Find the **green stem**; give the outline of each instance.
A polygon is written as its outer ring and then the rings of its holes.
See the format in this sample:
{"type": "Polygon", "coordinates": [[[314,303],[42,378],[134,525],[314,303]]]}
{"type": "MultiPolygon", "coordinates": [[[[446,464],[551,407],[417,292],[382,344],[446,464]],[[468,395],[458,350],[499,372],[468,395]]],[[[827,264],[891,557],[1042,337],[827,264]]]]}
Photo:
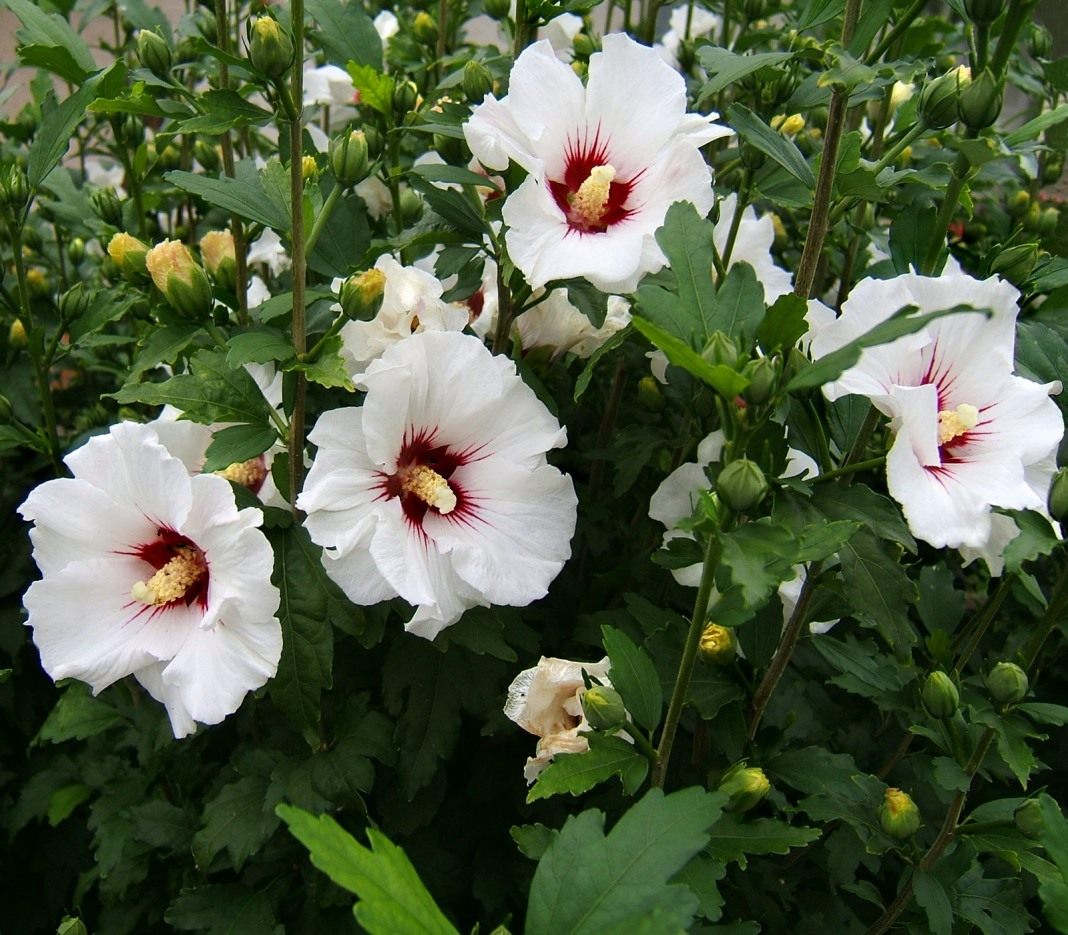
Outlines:
{"type": "Polygon", "coordinates": [[[342,192],[342,186],[337,181],[327,197],[305,241],[305,255],[311,255],[326,223],[334,210],[342,192]]]}
{"type": "Polygon", "coordinates": [[[647,4],[642,26],[642,38],[646,44],[651,45],[655,38],[656,23],[660,5],[660,0],[647,0],[647,4]]]}
{"type": "Polygon", "coordinates": [[[513,316],[512,301],[512,296],[504,276],[502,259],[499,253],[497,259],[497,282],[498,300],[497,319],[492,348],[494,354],[505,353],[508,347],[513,316]]]}
{"type": "Polygon", "coordinates": [[[682,710],[688,695],[694,666],[704,626],[722,548],[719,532],[714,530],[709,536],[705,551],[702,574],[686,640],[669,704],[652,771],[651,786],[663,789],[670,758],[671,752],[682,710]]]}
{"type": "MultiPolygon", "coordinates": [[[[949,225],[957,208],[960,196],[971,165],[966,155],[962,151],[957,157],[952,168],[952,175],[947,185],[943,200],[930,235],[929,246],[922,265],[922,273],[929,276],[933,273],[943,249],[949,225]]],[[[976,135],[974,131],[969,131],[967,137],[972,138],[976,135]]]]}
{"type": "Polygon", "coordinates": [[[914,0],[911,6],[903,13],[894,26],[883,38],[872,52],[867,55],[864,61],[866,65],[870,66],[877,62],[909,28],[914,20],[923,10],[927,6],[928,0],[914,0]]]}
{"type": "Polygon", "coordinates": [[[517,59],[528,44],[529,36],[529,29],[527,5],[526,0],[516,0],[516,9],[514,23],[513,59],[517,59]]]}
{"type": "Polygon", "coordinates": [[[1015,574],[1009,573],[1002,577],[994,593],[979,612],[972,619],[968,628],[970,632],[964,645],[959,654],[953,670],[953,675],[956,679],[967,665],[986,633],[1005,599],[1008,595],[1016,578],[1015,574]]]}
{"type": "Polygon", "coordinates": [[[643,732],[628,718],[625,722],[624,728],[626,732],[634,741],[635,746],[655,765],[657,761],[657,752],[643,732]]]}
{"type": "Polygon", "coordinates": [[[1004,19],[996,48],[990,63],[990,68],[996,80],[1000,80],[1004,75],[1009,61],[1016,47],[1018,36],[1037,0],[1012,0],[1004,19]]]}
{"type": "Polygon", "coordinates": [[[840,467],[826,471],[808,481],[812,484],[819,484],[843,476],[879,467],[885,464],[885,455],[844,465],[840,467]]]}
{"type": "Polygon", "coordinates": [[[975,57],[973,61],[973,74],[977,75],[986,67],[989,51],[989,24],[988,23],[974,24],[975,48],[975,57]]]}
{"type": "Polygon", "coordinates": [[[744,210],[748,203],[749,187],[751,176],[751,171],[747,167],[743,173],[737,196],[735,213],[732,218],[727,240],[720,260],[725,271],[730,265],[730,261],[740,227],[744,210]]]}
{"type": "Polygon", "coordinates": [[[438,21],[438,32],[436,44],[436,51],[435,74],[438,81],[441,79],[442,63],[446,53],[447,23],[448,25],[448,0],[439,0],[437,17],[438,21]]]}
{"type": "Polygon", "coordinates": [[[347,323],[348,319],[344,314],[340,314],[334,321],[326,332],[305,355],[303,359],[305,362],[312,363],[316,361],[330,339],[338,334],[343,326],[347,323]]]}

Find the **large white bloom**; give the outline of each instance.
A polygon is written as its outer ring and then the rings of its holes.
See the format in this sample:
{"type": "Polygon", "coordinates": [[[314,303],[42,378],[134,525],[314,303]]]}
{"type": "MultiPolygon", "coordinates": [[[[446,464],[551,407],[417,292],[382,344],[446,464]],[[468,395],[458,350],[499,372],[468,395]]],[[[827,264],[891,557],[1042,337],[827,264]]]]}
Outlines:
{"type": "Polygon", "coordinates": [[[935,546],[984,548],[993,536],[991,507],[1043,510],[1052,471],[1052,455],[1064,432],[1059,410],[1049,395],[1060,391],[1060,384],[1037,384],[1012,374],[1017,292],[1010,284],[994,278],[981,282],[955,270],[936,278],[907,274],[888,280],[864,280],[853,289],[838,319],[815,333],[811,346],[813,357],[820,358],[881,323],[904,306],[914,306],[922,313],[964,305],[992,311],[991,317],[965,312],[940,318],[918,332],[882,346],[864,350],[858,364],[823,389],[830,400],[852,393],[866,396],[890,419],[895,438],[887,458],[888,491],[901,505],[913,535],[935,546]]]}
{"type": "Polygon", "coordinates": [[[307,68],[303,76],[303,102],[305,106],[320,105],[354,105],[356,97],[356,91],[351,77],[347,71],[335,65],[328,64],[323,66],[307,68]]]}
{"type": "Polygon", "coordinates": [[[535,757],[528,758],[524,770],[524,777],[531,784],[557,753],[585,753],[590,748],[585,734],[590,730],[581,702],[585,689],[583,671],[604,685],[612,684],[608,678],[610,663],[607,657],[596,663],[586,663],[542,656],[537,666],[524,670],[511,682],[504,710],[506,716],[528,732],[538,737],[535,757]]]}
{"type": "Polygon", "coordinates": [[[275,616],[280,596],[270,579],[274,561],[269,543],[258,528],[263,516],[257,509],[237,510],[229,483],[213,475],[191,476],[181,461],[167,453],[151,426],[122,422],[65,458],[74,478],[49,481],[35,489],[19,509],[22,516],[35,524],[31,532],[35,558],[43,576],[26,592],[25,605],[43,666],[53,679],[76,678],[88,683],[96,693],[130,673],[166,707],[176,738],[192,733],[196,722],[215,724],[237,710],[247,692],[260,687],[275,674],[282,646],[281,629],[275,616]]]}
{"type": "Polygon", "coordinates": [[[508,96],[498,102],[491,94],[478,106],[463,130],[473,153],[489,169],[504,170],[512,160],[530,173],[502,208],[509,255],[535,289],[554,279],[584,277],[605,292],[632,292],[643,274],[662,268],[666,261],[654,238],[671,203],[691,201],[702,214],[712,207],[711,171],[697,147],[732,132],[711,122],[716,117],[686,113],[685,81],[652,50],[619,33],[604,37],[603,51],[591,56],[587,86],[559,59],[545,39],[525,49],[511,71],[508,96]]]}
{"type": "MultiPolygon", "coordinates": [[[[774,262],[771,251],[775,236],[774,223],[770,214],[758,217],[752,205],[747,205],[742,212],[727,268],[739,262],[749,263],[764,290],[766,304],[770,304],[793,289],[792,275],[774,262]]],[[[720,218],[714,227],[713,238],[717,250],[722,256],[725,251],[730,237],[730,232],[738,207],[738,196],[733,193],[721,201],[720,218]]]]}
{"type": "Polygon", "coordinates": [[[399,596],[418,608],[406,628],[430,639],[473,606],[494,604],[525,605],[543,596],[569,555],[577,503],[571,480],[546,462],[546,451],[565,444],[566,432],[517,375],[512,361],[491,354],[476,337],[453,332],[424,332],[392,345],[355,382],[368,392],[362,407],[332,410],[321,416],[309,438],[319,448],[297,505],[308,513],[306,525],[313,540],[323,547],[326,571],[355,603],[368,604],[399,596]]]}

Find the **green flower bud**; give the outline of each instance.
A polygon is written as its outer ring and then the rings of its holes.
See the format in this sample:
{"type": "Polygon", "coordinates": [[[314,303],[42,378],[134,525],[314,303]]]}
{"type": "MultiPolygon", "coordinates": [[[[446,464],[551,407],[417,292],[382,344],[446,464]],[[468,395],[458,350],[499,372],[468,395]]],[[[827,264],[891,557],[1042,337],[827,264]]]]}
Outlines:
{"type": "Polygon", "coordinates": [[[1050,60],[1053,44],[1052,35],[1049,29],[1039,23],[1030,23],[1028,30],[1028,51],[1033,58],[1039,60],[1050,60]]]}
{"type": "Polygon", "coordinates": [[[416,15],[412,25],[412,32],[417,40],[427,46],[434,46],[437,41],[439,32],[437,22],[430,14],[425,11],[421,11],[416,15]]]}
{"type": "Polygon", "coordinates": [[[212,11],[199,6],[193,14],[193,23],[198,33],[208,42],[214,44],[218,44],[218,38],[216,17],[212,11]]]}
{"type": "Polygon", "coordinates": [[[1056,522],[1063,522],[1068,519],[1068,467],[1061,467],[1055,474],[1049,490],[1047,503],[1050,515],[1056,522]]]}
{"type": "Polygon", "coordinates": [[[344,313],[349,319],[366,321],[375,317],[382,305],[386,280],[385,274],[380,269],[370,269],[352,276],[345,280],[340,289],[339,299],[344,313]]]}
{"type": "Polygon", "coordinates": [[[354,130],[330,140],[329,157],[331,169],[338,183],[346,188],[356,185],[367,176],[369,167],[368,144],[365,134],[359,130],[354,130]]]}
{"type": "Polygon", "coordinates": [[[33,252],[39,252],[42,247],[42,238],[38,227],[28,225],[23,227],[22,234],[22,244],[25,250],[33,252]]]}
{"type": "Polygon", "coordinates": [[[203,268],[196,263],[188,249],[179,241],[165,240],[148,251],[145,259],[146,267],[156,286],[175,310],[188,319],[198,321],[205,319],[210,313],[214,304],[210,284],[203,268]]]}
{"type": "Polygon", "coordinates": [[[144,243],[126,232],[119,232],[112,237],[107,248],[108,255],[115,263],[125,278],[132,282],[140,281],[147,277],[146,257],[150,248],[144,243]]]}
{"type": "Polygon", "coordinates": [[[959,705],[959,691],[950,677],[943,671],[934,671],[929,674],[921,689],[921,699],[925,708],[932,717],[942,720],[950,718],[955,714],[959,705]]]}
{"type": "Polygon", "coordinates": [[[122,205],[113,189],[108,188],[101,188],[91,192],[90,201],[94,209],[102,220],[114,227],[122,227],[122,205]]]}
{"type": "Polygon", "coordinates": [[[18,213],[24,209],[30,198],[30,190],[27,176],[22,166],[12,160],[0,167],[0,208],[6,208],[18,213]]]}
{"type": "Polygon", "coordinates": [[[464,141],[451,136],[436,133],[431,135],[433,148],[440,154],[446,163],[452,165],[460,163],[465,163],[469,160],[464,147],[464,141]]]}
{"type": "Polygon", "coordinates": [[[742,764],[738,764],[729,770],[719,785],[717,791],[727,793],[730,797],[728,803],[723,807],[725,812],[736,813],[743,813],[753,808],[766,797],[771,787],[766,774],[759,768],[746,767],[742,764]]]}
{"type": "Polygon", "coordinates": [[[206,271],[219,285],[232,292],[236,286],[236,251],[233,235],[228,231],[216,231],[205,232],[199,244],[206,271]]]}
{"type": "Polygon", "coordinates": [[[582,705],[585,716],[590,726],[595,730],[612,731],[626,724],[627,714],[621,697],[616,690],[608,686],[595,685],[582,694],[582,705]]]}
{"type": "Polygon", "coordinates": [[[39,267],[32,267],[26,271],[26,281],[30,295],[35,298],[44,298],[51,294],[51,284],[45,270],[39,267]]]}
{"type": "Polygon", "coordinates": [[[582,31],[574,37],[573,44],[573,53],[577,58],[587,59],[598,50],[598,45],[590,35],[582,31]]]}
{"type": "Polygon", "coordinates": [[[702,657],[719,665],[726,665],[733,661],[737,653],[737,643],[732,630],[714,623],[707,623],[703,630],[699,642],[699,651],[702,657]]]}
{"type": "Polygon", "coordinates": [[[379,157],[383,150],[383,137],[379,130],[371,124],[367,124],[362,129],[367,142],[369,161],[373,161],[379,157]]]}
{"type": "Polygon", "coordinates": [[[124,142],[130,151],[136,150],[144,140],[144,126],[143,119],[137,114],[126,114],[119,122],[117,130],[117,137],[119,141],[124,142]]]}
{"type": "Polygon", "coordinates": [[[1015,283],[1023,282],[1029,277],[1035,266],[1037,260],[1039,245],[1034,243],[1013,246],[1001,251],[990,264],[989,273],[999,275],[1015,283]]]}
{"type": "Polygon", "coordinates": [[[178,147],[168,143],[163,149],[158,151],[158,155],[159,165],[162,171],[171,171],[179,168],[181,164],[181,153],[178,147]]]}
{"type": "Polygon", "coordinates": [[[749,512],[763,500],[769,489],[764,473],[756,462],[746,459],[739,459],[726,466],[720,474],[717,483],[717,492],[722,500],[734,511],[740,513],[749,512]]]}
{"type": "Polygon", "coordinates": [[[86,248],[85,241],[80,237],[74,237],[67,245],[67,254],[69,259],[74,266],[78,266],[84,261],[86,253],[86,248]]]}
{"type": "Polygon", "coordinates": [[[221,150],[206,139],[198,138],[195,142],[193,148],[193,155],[197,162],[209,173],[216,173],[221,165],[221,150]]]}
{"type": "Polygon", "coordinates": [[[745,16],[751,22],[761,19],[765,15],[767,8],[767,4],[766,0],[745,0],[745,16]]]}
{"type": "Polygon", "coordinates": [[[1057,183],[1060,179],[1064,171],[1066,157],[1064,153],[1055,149],[1044,153],[1041,176],[1041,180],[1044,185],[1051,185],[1057,183]]]}
{"type": "Polygon", "coordinates": [[[464,65],[462,80],[463,90],[469,101],[473,104],[478,104],[482,102],[486,95],[492,91],[493,83],[493,77],[490,71],[482,62],[472,59],[464,65]]]}
{"type": "Polygon", "coordinates": [[[7,396],[0,394],[0,424],[7,424],[12,421],[13,413],[13,408],[11,403],[7,396]]]}
{"type": "Polygon", "coordinates": [[[1049,237],[1056,233],[1059,224],[1060,214],[1056,206],[1051,205],[1041,211],[1039,222],[1039,232],[1042,236],[1049,237]]]}
{"type": "Polygon", "coordinates": [[[976,25],[991,25],[1002,13],[1006,7],[1006,0],[964,0],[964,4],[967,15],[976,25]]]}
{"type": "Polygon", "coordinates": [[[291,38],[279,23],[270,16],[261,16],[254,21],[251,30],[251,39],[248,52],[250,62],[257,71],[270,78],[280,77],[290,66],[294,57],[294,48],[291,38]]]}
{"type": "Polygon", "coordinates": [[[421,218],[424,209],[424,205],[422,200],[417,193],[410,189],[404,189],[400,195],[400,203],[402,216],[405,226],[409,226],[416,223],[421,218]]]}
{"type": "Polygon", "coordinates": [[[394,111],[400,118],[415,108],[418,97],[418,89],[414,82],[409,80],[398,80],[395,85],[392,100],[394,111]]]}
{"type": "Polygon", "coordinates": [[[766,160],[765,154],[754,146],[746,142],[742,142],[739,149],[739,154],[742,165],[752,171],[755,171],[761,168],[766,160]]]}
{"type": "Polygon", "coordinates": [[[638,380],[637,393],[639,405],[644,409],[651,412],[660,412],[666,407],[666,403],[657,381],[651,375],[647,375],[638,380]]]}
{"type": "Polygon", "coordinates": [[[935,79],[928,81],[921,92],[918,107],[919,113],[927,126],[932,129],[943,129],[955,123],[958,117],[958,100],[962,84],[970,80],[970,70],[963,65],[935,79]]]}
{"type": "Polygon", "coordinates": [[[1031,197],[1029,192],[1025,189],[1019,189],[1007,200],[1006,209],[1011,217],[1021,217],[1027,212],[1031,205],[1031,197]]]}
{"type": "Polygon", "coordinates": [[[171,51],[165,39],[158,33],[152,30],[141,29],[137,37],[137,53],[141,64],[159,78],[167,78],[171,70],[173,61],[171,51]]]}
{"type": "Polygon", "coordinates": [[[990,127],[1001,113],[1003,101],[1003,85],[997,81],[988,69],[984,69],[981,73],[962,89],[958,101],[959,116],[962,123],[971,130],[977,131],[990,127]]]}
{"type": "Polygon", "coordinates": [[[677,50],[677,57],[680,69],[685,73],[689,75],[696,63],[696,49],[693,39],[682,39],[679,43],[677,50]]]}
{"type": "Polygon", "coordinates": [[[908,794],[897,788],[888,788],[885,792],[883,802],[879,810],[880,825],[886,834],[900,840],[904,840],[912,836],[921,826],[921,818],[918,808],[908,794]]]}
{"type": "Polygon", "coordinates": [[[1020,666],[1010,662],[1000,662],[989,672],[986,678],[986,686],[993,700],[1000,705],[1011,705],[1019,703],[1026,697],[1029,687],[1029,680],[1027,674],[1020,666]]]}
{"type": "Polygon", "coordinates": [[[508,17],[510,12],[510,0],[484,0],[483,6],[487,15],[496,20],[502,20],[508,17]]]}
{"type": "Polygon", "coordinates": [[[85,287],[84,283],[79,282],[60,296],[58,302],[58,308],[62,319],[65,324],[71,323],[82,317],[90,308],[94,295],[85,287]]]}
{"type": "Polygon", "coordinates": [[[709,339],[702,353],[702,357],[707,361],[715,365],[722,365],[733,369],[737,366],[739,359],[739,351],[734,341],[721,331],[715,331],[709,339]]]}
{"type": "Polygon", "coordinates": [[[743,394],[746,400],[755,405],[763,405],[773,396],[778,384],[780,367],[777,359],[770,357],[761,357],[751,361],[745,368],[742,373],[750,379],[750,383],[743,394]]]}
{"type": "Polygon", "coordinates": [[[1029,206],[1027,210],[1020,219],[1020,226],[1025,230],[1031,232],[1037,232],[1040,226],[1041,212],[1041,208],[1037,202],[1032,202],[1029,206]]]}
{"type": "Polygon", "coordinates": [[[1036,799],[1028,799],[1021,803],[1014,812],[1013,819],[1018,830],[1027,838],[1033,840],[1039,840],[1044,835],[1044,821],[1040,802],[1036,799]]]}

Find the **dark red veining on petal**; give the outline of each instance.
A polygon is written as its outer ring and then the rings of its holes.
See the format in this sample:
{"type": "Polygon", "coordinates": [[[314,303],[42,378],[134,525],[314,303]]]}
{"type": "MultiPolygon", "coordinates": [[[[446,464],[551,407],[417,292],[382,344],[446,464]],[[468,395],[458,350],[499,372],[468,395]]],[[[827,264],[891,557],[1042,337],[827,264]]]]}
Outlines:
{"type": "MultiPolygon", "coordinates": [[[[132,547],[129,551],[117,553],[136,557],[147,563],[155,571],[160,570],[177,554],[177,550],[182,547],[194,549],[203,556],[203,551],[192,540],[170,528],[162,525],[157,527],[155,540],[132,547]]],[[[187,589],[182,597],[168,603],[152,607],[144,605],[145,609],[155,612],[179,605],[188,606],[196,603],[201,610],[207,610],[210,569],[205,555],[205,568],[195,583],[187,589]]],[[[146,573],[145,578],[150,578],[151,574],[146,573]]]]}
{"type": "Polygon", "coordinates": [[[571,199],[588,178],[593,168],[611,163],[607,142],[601,140],[599,124],[590,140],[588,127],[581,139],[569,136],[566,145],[564,178],[560,180],[548,179],[548,187],[558,206],[567,218],[570,229],[581,234],[590,233],[603,233],[612,225],[627,219],[635,212],[635,206],[630,204],[631,192],[641,173],[629,179],[615,179],[610,183],[608,200],[599,223],[590,224],[571,210],[571,199]]]}

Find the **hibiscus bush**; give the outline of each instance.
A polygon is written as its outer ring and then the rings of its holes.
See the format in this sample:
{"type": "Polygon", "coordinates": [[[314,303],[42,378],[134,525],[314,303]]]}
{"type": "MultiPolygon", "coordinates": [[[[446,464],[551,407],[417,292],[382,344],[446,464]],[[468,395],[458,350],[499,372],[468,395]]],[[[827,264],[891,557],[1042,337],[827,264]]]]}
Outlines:
{"type": "Polygon", "coordinates": [[[1028,0],[649,0],[444,0],[387,8],[354,0],[198,4],[175,20],[145,0],[2,0],[18,25],[0,133],[1,387],[0,819],[5,833],[0,930],[30,933],[587,933],[1068,932],[1068,823],[1063,814],[1068,565],[1059,524],[1068,517],[1063,381],[1068,373],[1068,255],[1058,187],[1068,146],[1068,71],[1028,0]]]}

